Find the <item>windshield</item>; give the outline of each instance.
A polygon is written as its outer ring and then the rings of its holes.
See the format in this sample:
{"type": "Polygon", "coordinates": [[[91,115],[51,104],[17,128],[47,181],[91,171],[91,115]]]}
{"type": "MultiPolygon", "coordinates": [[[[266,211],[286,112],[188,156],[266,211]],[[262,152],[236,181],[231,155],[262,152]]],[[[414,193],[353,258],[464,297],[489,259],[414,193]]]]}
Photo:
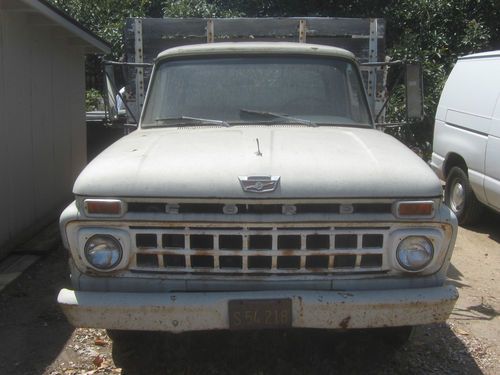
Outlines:
{"type": "Polygon", "coordinates": [[[227,124],[273,122],[285,123],[360,126],[370,126],[371,122],[368,109],[359,75],[355,66],[348,60],[318,57],[262,56],[247,56],[187,59],[162,62],[157,66],[148,96],[142,120],[142,127],[173,126],[188,119],[209,124],[218,121],[227,124]]]}

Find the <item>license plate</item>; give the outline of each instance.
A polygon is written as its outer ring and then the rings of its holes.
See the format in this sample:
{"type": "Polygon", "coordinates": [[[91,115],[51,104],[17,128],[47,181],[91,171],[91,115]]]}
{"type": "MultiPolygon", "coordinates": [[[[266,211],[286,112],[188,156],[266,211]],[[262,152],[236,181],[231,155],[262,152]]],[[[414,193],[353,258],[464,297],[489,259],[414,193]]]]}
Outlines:
{"type": "Polygon", "coordinates": [[[292,323],[292,303],[291,299],[265,299],[261,300],[230,300],[228,304],[229,318],[229,323],[230,329],[238,330],[245,329],[278,328],[284,328],[291,327],[292,323]]]}

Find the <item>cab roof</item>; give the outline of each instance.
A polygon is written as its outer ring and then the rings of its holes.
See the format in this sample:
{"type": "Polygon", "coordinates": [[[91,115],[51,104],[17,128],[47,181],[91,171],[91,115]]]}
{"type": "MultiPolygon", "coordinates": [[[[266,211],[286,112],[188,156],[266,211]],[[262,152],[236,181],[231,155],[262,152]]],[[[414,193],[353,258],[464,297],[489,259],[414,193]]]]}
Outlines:
{"type": "Polygon", "coordinates": [[[212,43],[189,45],[171,48],[159,53],[157,59],[161,60],[176,57],[233,54],[293,54],[316,55],[346,58],[355,61],[354,54],[344,49],[329,46],[305,43],[283,42],[220,42],[212,43]]]}

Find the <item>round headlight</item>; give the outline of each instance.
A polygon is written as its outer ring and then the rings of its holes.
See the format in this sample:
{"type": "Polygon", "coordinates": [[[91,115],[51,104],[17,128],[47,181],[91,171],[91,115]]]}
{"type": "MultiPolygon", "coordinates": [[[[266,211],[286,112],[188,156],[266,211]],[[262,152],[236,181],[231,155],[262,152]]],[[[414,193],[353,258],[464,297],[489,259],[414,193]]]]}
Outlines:
{"type": "Polygon", "coordinates": [[[86,242],[84,251],[87,261],[94,267],[101,270],[109,270],[117,266],[121,261],[123,254],[122,248],[118,240],[111,236],[107,235],[94,235],[86,242]]]}
{"type": "Polygon", "coordinates": [[[432,244],[428,238],[420,236],[408,236],[399,243],[396,254],[397,255],[397,259],[400,265],[407,270],[412,271],[419,271],[426,267],[431,261],[434,253],[434,249],[432,244]]]}

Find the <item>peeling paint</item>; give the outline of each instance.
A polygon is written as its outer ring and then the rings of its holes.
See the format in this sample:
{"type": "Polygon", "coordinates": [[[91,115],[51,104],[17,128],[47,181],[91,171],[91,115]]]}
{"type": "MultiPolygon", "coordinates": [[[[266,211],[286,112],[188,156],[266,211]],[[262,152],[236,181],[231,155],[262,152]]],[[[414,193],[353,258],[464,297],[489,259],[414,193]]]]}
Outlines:
{"type": "Polygon", "coordinates": [[[188,293],[175,294],[161,293],[120,293],[98,292],[76,292],[63,289],[57,299],[72,325],[80,327],[95,327],[113,329],[154,330],[176,332],[221,329],[229,329],[228,304],[230,300],[288,298],[293,300],[292,326],[299,328],[335,328],[344,329],[425,324],[445,321],[451,312],[455,302],[452,296],[456,295],[454,287],[453,286],[426,288],[427,293],[412,289],[398,290],[368,291],[352,292],[347,296],[337,292],[296,291],[290,292],[280,291],[188,293]],[[419,295],[423,298],[416,302],[419,295]]]}

